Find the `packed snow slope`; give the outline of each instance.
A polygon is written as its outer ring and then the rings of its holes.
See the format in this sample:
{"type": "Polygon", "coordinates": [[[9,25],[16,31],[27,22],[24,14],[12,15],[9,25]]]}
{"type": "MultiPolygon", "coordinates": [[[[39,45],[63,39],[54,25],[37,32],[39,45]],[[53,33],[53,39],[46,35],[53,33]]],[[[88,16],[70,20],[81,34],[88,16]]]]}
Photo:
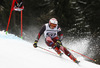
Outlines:
{"type": "MultiPolygon", "coordinates": [[[[61,57],[57,55],[55,55],[39,48],[34,48],[32,45],[32,43],[30,43],[21,39],[16,36],[12,34],[8,34],[6,35],[4,31],[0,31],[0,68],[100,68],[100,65],[98,65],[94,63],[89,62],[85,60],[81,57],[76,57],[81,61],[80,64],[77,64],[75,63],[66,56],[64,55],[61,57]]],[[[55,52],[51,49],[48,49],[53,52],[55,52]]]]}

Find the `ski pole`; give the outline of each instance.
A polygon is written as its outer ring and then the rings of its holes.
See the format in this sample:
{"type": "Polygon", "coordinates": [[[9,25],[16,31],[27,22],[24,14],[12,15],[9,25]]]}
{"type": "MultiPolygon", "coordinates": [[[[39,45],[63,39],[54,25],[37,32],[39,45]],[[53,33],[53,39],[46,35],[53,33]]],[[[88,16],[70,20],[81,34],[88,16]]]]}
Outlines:
{"type": "Polygon", "coordinates": [[[67,48],[68,49],[76,53],[89,59],[95,62],[97,61],[93,59],[82,54],[71,49],[67,48]]]}
{"type": "Polygon", "coordinates": [[[53,52],[46,49],[39,46],[38,47],[40,48],[51,53],[55,54],[55,55],[57,54],[53,52]]]}

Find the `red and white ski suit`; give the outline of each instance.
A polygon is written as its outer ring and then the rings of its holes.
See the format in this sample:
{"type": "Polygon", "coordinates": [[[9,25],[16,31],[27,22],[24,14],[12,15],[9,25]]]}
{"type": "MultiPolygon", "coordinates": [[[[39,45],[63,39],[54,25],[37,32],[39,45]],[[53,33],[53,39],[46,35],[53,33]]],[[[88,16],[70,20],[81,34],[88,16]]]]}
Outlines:
{"type": "MultiPolygon", "coordinates": [[[[44,33],[44,36],[45,36],[45,41],[48,46],[53,48],[55,46],[55,44],[57,42],[57,40],[62,40],[63,39],[63,34],[62,35],[61,28],[58,25],[54,29],[52,29],[49,26],[48,22],[47,24],[43,25],[43,27],[41,28],[40,32],[38,33],[37,40],[39,40],[41,35],[44,33]]],[[[55,50],[56,52],[58,52],[59,55],[61,49],[68,56],[74,61],[77,59],[62,45],[63,46],[57,47],[55,49],[57,49],[55,50]],[[56,50],[57,50],[57,51],[56,50]]]]}

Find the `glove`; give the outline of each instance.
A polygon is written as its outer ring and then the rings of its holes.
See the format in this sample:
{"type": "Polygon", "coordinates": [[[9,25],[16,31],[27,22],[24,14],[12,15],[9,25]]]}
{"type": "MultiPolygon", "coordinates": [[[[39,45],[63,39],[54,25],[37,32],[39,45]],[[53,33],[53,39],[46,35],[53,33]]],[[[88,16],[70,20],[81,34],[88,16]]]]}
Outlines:
{"type": "Polygon", "coordinates": [[[37,47],[38,39],[37,41],[36,39],[33,45],[36,49],[37,47]]]}
{"type": "Polygon", "coordinates": [[[56,40],[58,41],[54,44],[58,47],[62,46],[62,42],[60,40],[56,40]]]}

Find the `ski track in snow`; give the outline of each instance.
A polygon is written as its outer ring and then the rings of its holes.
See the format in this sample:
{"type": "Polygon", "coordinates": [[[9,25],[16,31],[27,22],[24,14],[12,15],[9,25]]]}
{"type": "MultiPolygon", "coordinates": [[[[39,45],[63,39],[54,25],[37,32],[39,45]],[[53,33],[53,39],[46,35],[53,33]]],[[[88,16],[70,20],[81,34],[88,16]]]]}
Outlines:
{"type": "MultiPolygon", "coordinates": [[[[8,34],[6,35],[4,31],[0,31],[0,68],[100,68],[100,65],[94,64],[96,63],[89,62],[85,60],[81,57],[79,57],[77,58],[81,61],[80,64],[77,64],[75,63],[66,56],[64,55],[61,57],[57,55],[52,54],[48,52],[46,52],[46,51],[39,48],[35,48],[34,49],[33,44],[23,40],[12,34],[8,34]]],[[[49,50],[53,52],[56,52],[51,49],[46,48],[49,50]]]]}

